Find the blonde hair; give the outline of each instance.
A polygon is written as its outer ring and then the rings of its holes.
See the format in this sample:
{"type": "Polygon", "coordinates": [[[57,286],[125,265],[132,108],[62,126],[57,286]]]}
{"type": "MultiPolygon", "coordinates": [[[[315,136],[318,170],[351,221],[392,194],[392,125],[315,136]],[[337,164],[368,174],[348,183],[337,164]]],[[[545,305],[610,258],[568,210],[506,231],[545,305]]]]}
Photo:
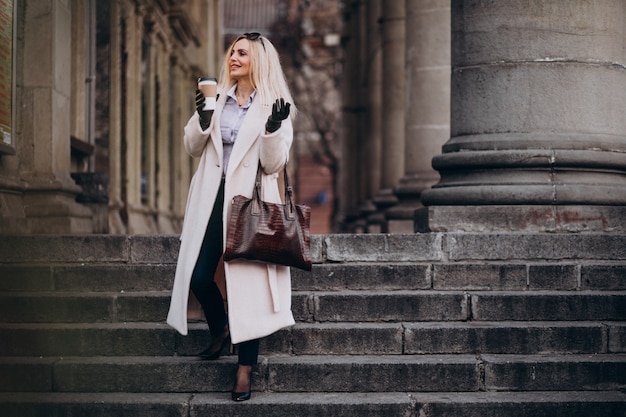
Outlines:
{"type": "Polygon", "coordinates": [[[237,82],[230,77],[229,60],[235,44],[242,39],[248,39],[249,44],[250,68],[250,82],[257,92],[257,97],[261,100],[261,104],[267,106],[272,106],[277,99],[282,98],[287,102],[291,103],[290,112],[291,117],[295,117],[297,110],[291,94],[283,71],[280,63],[280,59],[278,53],[272,43],[265,37],[261,35],[256,39],[250,40],[244,35],[240,35],[234,40],[226,51],[220,77],[219,86],[223,91],[227,91],[237,82]]]}

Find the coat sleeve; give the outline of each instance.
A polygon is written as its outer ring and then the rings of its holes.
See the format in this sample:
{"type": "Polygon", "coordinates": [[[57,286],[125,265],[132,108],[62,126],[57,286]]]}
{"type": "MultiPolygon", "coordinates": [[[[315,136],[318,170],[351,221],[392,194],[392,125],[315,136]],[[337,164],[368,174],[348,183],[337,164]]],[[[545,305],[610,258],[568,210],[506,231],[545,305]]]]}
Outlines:
{"type": "Polygon", "coordinates": [[[289,158],[289,152],[293,139],[293,126],[290,118],[287,118],[282,124],[280,128],[275,132],[268,134],[263,134],[260,149],[260,159],[263,169],[266,174],[273,174],[279,172],[287,162],[289,158]]]}
{"type": "Polygon", "coordinates": [[[210,135],[209,134],[212,128],[212,122],[208,129],[203,131],[200,126],[198,113],[194,112],[184,128],[184,132],[183,141],[185,149],[190,156],[195,157],[200,157],[206,145],[210,135]]]}

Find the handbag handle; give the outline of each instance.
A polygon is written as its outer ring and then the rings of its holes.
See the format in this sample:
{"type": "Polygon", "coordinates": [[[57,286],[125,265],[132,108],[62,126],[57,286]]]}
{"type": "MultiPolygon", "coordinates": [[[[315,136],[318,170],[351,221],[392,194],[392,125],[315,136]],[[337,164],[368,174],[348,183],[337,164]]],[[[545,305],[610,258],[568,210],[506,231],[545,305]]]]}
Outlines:
{"type": "MultiPolygon", "coordinates": [[[[290,184],[288,175],[287,164],[285,164],[283,169],[284,173],[283,175],[284,179],[285,197],[285,215],[288,220],[295,220],[295,204],[293,200],[293,189],[290,184]]],[[[262,192],[262,167],[260,161],[259,161],[256,178],[255,188],[253,192],[253,198],[251,214],[254,215],[259,215],[261,211],[261,204],[260,204],[262,192]]]]}

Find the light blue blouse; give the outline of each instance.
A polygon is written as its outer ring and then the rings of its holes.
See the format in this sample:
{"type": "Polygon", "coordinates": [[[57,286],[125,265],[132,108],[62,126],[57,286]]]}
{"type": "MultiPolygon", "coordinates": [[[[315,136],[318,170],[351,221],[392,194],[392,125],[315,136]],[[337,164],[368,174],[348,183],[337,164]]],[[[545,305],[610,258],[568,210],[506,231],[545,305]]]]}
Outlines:
{"type": "Polygon", "coordinates": [[[243,106],[239,106],[236,98],[235,91],[238,84],[234,84],[228,92],[226,102],[222,112],[220,123],[220,127],[223,144],[224,155],[223,166],[223,173],[226,174],[229,161],[232,151],[235,142],[240,128],[246,114],[253,101],[256,94],[256,90],[252,92],[247,103],[243,106]]]}

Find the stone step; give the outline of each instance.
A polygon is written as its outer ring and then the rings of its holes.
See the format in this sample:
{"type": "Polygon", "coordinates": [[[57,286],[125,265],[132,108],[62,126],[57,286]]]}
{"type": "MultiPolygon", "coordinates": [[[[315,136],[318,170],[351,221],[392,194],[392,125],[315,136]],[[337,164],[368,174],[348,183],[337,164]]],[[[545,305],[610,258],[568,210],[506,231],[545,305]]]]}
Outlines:
{"type": "Polygon", "coordinates": [[[61,417],[82,415],[92,417],[141,417],[154,416],[163,417],[216,416],[265,417],[322,416],[345,417],[447,417],[451,416],[480,417],[616,417],[626,414],[626,394],[619,392],[517,392],[435,393],[412,393],[400,392],[378,393],[312,393],[305,395],[298,393],[255,393],[251,402],[235,403],[224,393],[160,393],[156,394],[116,393],[0,393],[0,415],[7,417],[61,417]]]}
{"type": "Polygon", "coordinates": [[[107,264],[93,263],[50,265],[0,265],[0,275],[9,279],[0,280],[0,291],[30,292],[106,292],[159,291],[171,290],[173,283],[176,264],[128,264],[120,262],[107,264]]]}
{"type": "Polygon", "coordinates": [[[6,264],[41,265],[107,263],[152,264],[175,264],[180,245],[179,236],[175,235],[13,235],[4,235],[0,241],[0,259],[6,264]]]}
{"type": "Polygon", "coordinates": [[[116,322],[164,322],[169,306],[171,291],[129,292],[122,291],[113,293],[109,292],[70,293],[46,292],[31,293],[19,292],[13,293],[9,292],[0,293],[0,320],[10,323],[22,322],[45,323],[93,323],[116,322]]]}
{"type": "MultiPolygon", "coordinates": [[[[311,236],[311,250],[314,263],[331,262],[337,263],[354,262],[412,262],[448,260],[452,262],[469,261],[497,261],[534,260],[540,262],[569,260],[576,262],[583,260],[626,260],[626,234],[588,233],[447,233],[388,234],[335,234],[311,236]]],[[[180,244],[178,235],[75,235],[71,236],[49,235],[24,235],[14,236],[4,235],[0,241],[0,257],[3,263],[22,264],[36,264],[112,262],[151,264],[175,263],[180,244]]]]}
{"type": "Polygon", "coordinates": [[[261,361],[254,374],[254,401],[238,405],[229,400],[237,357],[228,354],[216,361],[201,361],[194,355],[210,342],[205,322],[190,323],[190,335],[184,338],[164,324],[179,245],[178,236],[2,236],[0,247],[0,392],[0,416],[115,416],[296,415],[444,417],[449,416],[626,416],[626,235],[587,234],[431,233],[404,235],[340,235],[312,236],[312,251],[315,265],[312,272],[293,270],[293,310],[299,324],[262,340],[261,361]]]}
{"type": "MultiPolygon", "coordinates": [[[[514,292],[484,291],[473,292],[420,290],[414,291],[363,291],[348,290],[329,292],[292,292],[292,309],[297,320],[304,322],[379,322],[422,321],[462,321],[466,320],[489,321],[546,321],[559,320],[596,321],[600,320],[617,321],[626,321],[626,291],[573,291],[569,292],[529,291],[514,292]]],[[[36,323],[77,322],[93,323],[110,322],[163,322],[167,315],[171,291],[152,291],[148,292],[90,293],[71,293],[41,292],[37,293],[9,292],[0,293],[0,320],[7,323],[30,322],[36,323]]]]}
{"type": "MultiPolygon", "coordinates": [[[[481,353],[508,354],[587,353],[626,353],[626,344],[623,336],[626,332],[626,323],[622,322],[405,322],[401,323],[298,323],[294,327],[280,331],[262,340],[261,354],[324,355],[375,355],[481,353]]],[[[192,356],[203,350],[210,342],[207,326],[202,322],[189,324],[189,336],[182,336],[163,323],[25,323],[0,324],[0,356],[167,356],[171,355],[192,356]]]]}
{"type": "Polygon", "coordinates": [[[608,390],[619,390],[626,387],[626,355],[480,355],[422,355],[406,356],[347,356],[321,357],[315,356],[277,357],[270,362],[270,390],[275,391],[318,391],[309,387],[318,383],[321,391],[357,392],[364,391],[382,392],[393,391],[425,392],[436,391],[474,391],[485,388],[495,391],[608,390]]]}
{"type": "Polygon", "coordinates": [[[414,321],[447,321],[470,320],[491,321],[510,320],[519,321],[572,320],[585,321],[602,320],[619,321],[626,320],[626,291],[573,291],[569,292],[555,291],[519,291],[515,292],[483,291],[472,292],[438,291],[351,291],[307,293],[294,292],[293,309],[298,320],[307,322],[414,321]]]}
{"type": "Polygon", "coordinates": [[[600,263],[587,261],[582,263],[566,262],[504,262],[492,261],[486,262],[481,260],[473,262],[435,263],[414,262],[408,263],[346,263],[340,264],[330,263],[314,265],[312,272],[292,269],[292,285],[294,290],[303,291],[372,290],[412,290],[423,289],[446,290],[578,290],[626,290],[626,264],[622,261],[607,261],[600,263]]]}
{"type": "MultiPolygon", "coordinates": [[[[311,272],[292,269],[293,289],[297,291],[382,290],[416,290],[420,289],[453,290],[626,290],[626,266],[622,263],[586,263],[580,266],[573,263],[533,263],[464,262],[451,264],[421,263],[377,263],[317,264],[311,272]]],[[[0,264],[0,276],[9,278],[0,280],[0,291],[112,292],[149,291],[162,291],[171,289],[175,272],[175,264],[131,264],[120,262],[116,263],[96,263],[37,265],[14,265],[0,264]]]]}
{"type": "Polygon", "coordinates": [[[487,391],[521,391],[550,390],[552,385],[557,390],[624,390],[626,386],[626,355],[574,355],[570,356],[548,355],[492,355],[488,354],[480,356],[484,364],[485,376],[485,387],[487,391]]]}
{"type": "MultiPolygon", "coordinates": [[[[626,388],[626,355],[458,355],[446,355],[268,356],[263,358],[253,374],[255,390],[278,392],[431,392],[524,391],[566,391],[570,390],[597,391],[622,390],[626,388]]],[[[0,359],[0,391],[5,392],[166,392],[227,392],[233,387],[236,357],[226,357],[210,362],[188,357],[144,357],[6,357],[0,359]]]]}

